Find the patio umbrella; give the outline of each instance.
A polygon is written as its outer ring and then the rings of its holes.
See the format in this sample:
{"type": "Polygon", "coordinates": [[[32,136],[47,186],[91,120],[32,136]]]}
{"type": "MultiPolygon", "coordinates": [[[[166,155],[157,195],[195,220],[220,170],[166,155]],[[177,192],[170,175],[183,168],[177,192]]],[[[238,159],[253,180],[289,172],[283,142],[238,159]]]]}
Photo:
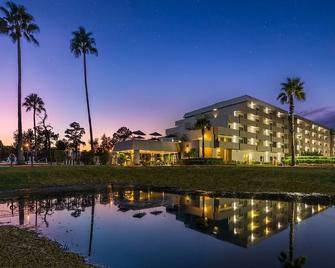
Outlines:
{"type": "Polygon", "coordinates": [[[140,136],[137,136],[133,137],[133,139],[144,139],[144,137],[140,136]]]}
{"type": "Polygon", "coordinates": [[[158,137],[163,136],[161,134],[157,132],[153,132],[153,133],[148,134],[155,137],[158,137]]]}
{"type": "Polygon", "coordinates": [[[132,134],[140,136],[142,136],[146,135],[146,134],[139,130],[132,132],[132,134]]]}

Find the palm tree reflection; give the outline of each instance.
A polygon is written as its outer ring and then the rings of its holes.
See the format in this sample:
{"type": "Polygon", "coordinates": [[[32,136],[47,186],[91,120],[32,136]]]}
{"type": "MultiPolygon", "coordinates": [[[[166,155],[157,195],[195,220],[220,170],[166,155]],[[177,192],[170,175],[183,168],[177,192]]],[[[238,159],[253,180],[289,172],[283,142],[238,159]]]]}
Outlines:
{"type": "Polygon", "coordinates": [[[294,227],[296,215],[296,206],[295,202],[291,202],[289,205],[289,210],[290,214],[289,215],[289,249],[288,253],[284,251],[281,252],[278,258],[283,268],[301,268],[305,265],[306,261],[306,257],[302,256],[300,256],[295,259],[294,258],[294,227]]]}

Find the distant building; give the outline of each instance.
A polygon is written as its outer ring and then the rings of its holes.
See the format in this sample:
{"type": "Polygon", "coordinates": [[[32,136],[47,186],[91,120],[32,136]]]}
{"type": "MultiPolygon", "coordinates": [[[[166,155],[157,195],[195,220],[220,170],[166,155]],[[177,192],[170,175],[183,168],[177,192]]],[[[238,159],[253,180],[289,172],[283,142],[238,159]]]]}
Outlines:
{"type": "MultiPolygon", "coordinates": [[[[175,127],[166,130],[167,136],[176,136],[175,140],[181,140],[180,151],[182,159],[189,152],[193,149],[200,157],[202,152],[202,139],[201,130],[193,130],[197,119],[202,116],[207,116],[211,123],[211,130],[206,130],[205,137],[205,157],[222,158],[226,161],[237,161],[247,163],[257,162],[264,163],[276,163],[281,161],[285,156],[289,154],[289,139],[288,114],[285,110],[255,98],[246,95],[224,101],[189,112],[184,115],[184,118],[175,122],[175,127]]],[[[295,136],[296,154],[299,155],[305,153],[317,152],[325,156],[333,156],[334,148],[334,139],[333,130],[313,121],[304,118],[300,116],[295,116],[295,136]]]]}

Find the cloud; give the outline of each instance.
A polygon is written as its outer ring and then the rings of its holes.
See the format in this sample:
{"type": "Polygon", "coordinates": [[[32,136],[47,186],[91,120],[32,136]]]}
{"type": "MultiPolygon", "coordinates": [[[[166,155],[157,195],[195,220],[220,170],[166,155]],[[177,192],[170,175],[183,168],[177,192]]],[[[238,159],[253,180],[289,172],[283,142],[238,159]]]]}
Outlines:
{"type": "Polygon", "coordinates": [[[327,107],[323,107],[314,109],[305,110],[298,112],[299,115],[304,116],[312,116],[312,117],[321,113],[328,112],[333,108],[329,106],[325,106],[327,107]]]}

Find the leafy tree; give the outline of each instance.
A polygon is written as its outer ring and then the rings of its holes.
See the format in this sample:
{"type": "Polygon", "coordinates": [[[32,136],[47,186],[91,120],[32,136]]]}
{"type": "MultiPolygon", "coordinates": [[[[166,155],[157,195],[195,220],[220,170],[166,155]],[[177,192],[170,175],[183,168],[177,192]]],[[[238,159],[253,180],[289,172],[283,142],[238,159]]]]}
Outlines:
{"type": "Polygon", "coordinates": [[[295,144],[294,117],[294,113],[295,107],[294,100],[300,101],[304,101],[306,97],[305,95],[304,86],[304,82],[299,78],[294,77],[290,78],[287,78],[286,82],[282,83],[281,86],[282,86],[281,91],[277,98],[282,104],[288,104],[289,108],[289,129],[290,135],[291,155],[291,166],[295,166],[295,144]]]}
{"type": "Polygon", "coordinates": [[[194,124],[194,129],[196,130],[200,129],[201,130],[202,138],[202,158],[205,158],[205,131],[210,129],[211,128],[211,124],[209,119],[207,115],[200,117],[196,120],[195,126],[194,124]]]}
{"type": "Polygon", "coordinates": [[[85,143],[86,142],[82,141],[82,137],[85,133],[84,127],[83,129],[78,122],[74,122],[70,124],[70,128],[66,129],[65,132],[65,136],[68,140],[68,145],[70,149],[71,149],[75,152],[76,158],[77,159],[78,157],[78,153],[80,149],[80,145],[85,145],[85,143]]]}
{"type": "Polygon", "coordinates": [[[57,142],[59,135],[54,132],[53,131],[53,127],[49,124],[46,123],[47,117],[48,117],[46,111],[43,116],[42,118],[40,115],[41,121],[39,124],[38,132],[41,139],[41,142],[44,146],[44,150],[46,153],[46,157],[50,163],[51,161],[52,163],[51,145],[52,147],[53,142],[57,142]]]}
{"type": "Polygon", "coordinates": [[[33,115],[34,143],[34,154],[36,159],[37,157],[37,140],[36,135],[37,131],[36,124],[36,115],[38,115],[44,111],[45,113],[45,105],[43,100],[37,94],[33,93],[26,97],[24,102],[22,106],[26,108],[26,112],[33,111],[33,115]]]}
{"type": "Polygon", "coordinates": [[[99,150],[104,152],[107,151],[111,150],[112,149],[114,145],[112,140],[108,135],[107,137],[104,133],[101,138],[101,141],[100,145],[99,150]]]}
{"type": "Polygon", "coordinates": [[[124,141],[128,139],[132,136],[132,133],[129,128],[125,127],[122,127],[118,129],[116,133],[118,135],[119,141],[119,142],[124,141]]]}
{"type": "Polygon", "coordinates": [[[76,57],[83,55],[84,73],[85,90],[86,100],[88,115],[89,124],[90,138],[91,151],[94,152],[94,148],[93,141],[94,143],[91,118],[89,98],[88,92],[87,77],[86,56],[87,54],[98,55],[98,52],[95,46],[96,44],[91,32],[86,32],[85,28],[83,27],[79,27],[78,31],[73,31],[72,36],[70,47],[71,51],[74,55],[76,57]]]}
{"type": "Polygon", "coordinates": [[[21,40],[23,37],[26,41],[31,42],[37,45],[39,44],[34,35],[34,34],[39,32],[39,28],[34,22],[34,17],[27,12],[26,8],[22,5],[17,5],[12,2],[7,2],[5,7],[0,6],[0,10],[5,16],[0,18],[0,33],[5,34],[10,37],[13,43],[17,43],[17,51],[18,73],[18,124],[17,147],[17,154],[18,164],[23,164],[23,159],[22,146],[23,142],[22,125],[22,113],[21,109],[22,95],[21,80],[22,82],[21,53],[21,40]]]}
{"type": "Polygon", "coordinates": [[[6,160],[11,153],[14,152],[15,148],[12,146],[5,146],[1,140],[0,141],[0,160],[6,160]]]}
{"type": "Polygon", "coordinates": [[[65,151],[68,147],[68,141],[65,139],[61,139],[63,140],[57,140],[56,145],[56,149],[59,150],[65,151]]]}

